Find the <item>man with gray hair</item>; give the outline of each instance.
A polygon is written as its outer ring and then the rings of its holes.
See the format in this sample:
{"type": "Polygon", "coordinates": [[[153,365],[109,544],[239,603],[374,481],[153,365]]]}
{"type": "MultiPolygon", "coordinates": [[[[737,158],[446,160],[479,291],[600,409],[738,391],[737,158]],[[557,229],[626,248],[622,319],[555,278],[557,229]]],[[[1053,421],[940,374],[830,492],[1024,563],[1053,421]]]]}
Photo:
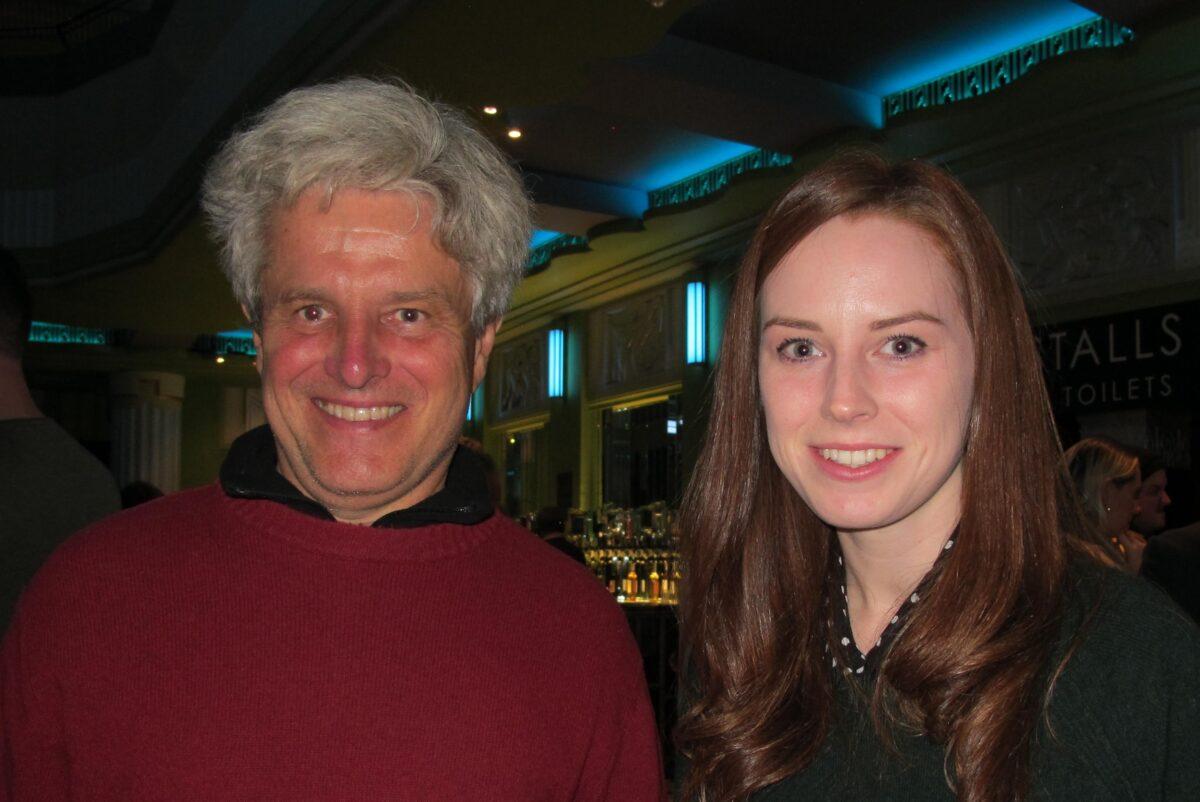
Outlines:
{"type": "Polygon", "coordinates": [[[456,442],[470,394],[482,379],[500,321],[523,269],[529,232],[529,203],[515,170],[463,116],[395,84],[352,79],[290,92],[224,145],[205,178],[203,204],[222,247],[223,265],[253,330],[268,424],[234,442],[217,483],[126,512],[80,533],[55,554],[28,588],[4,645],[0,800],[215,799],[658,800],[662,795],[661,759],[639,655],[621,612],[589,573],[493,510],[479,462],[456,442]]]}

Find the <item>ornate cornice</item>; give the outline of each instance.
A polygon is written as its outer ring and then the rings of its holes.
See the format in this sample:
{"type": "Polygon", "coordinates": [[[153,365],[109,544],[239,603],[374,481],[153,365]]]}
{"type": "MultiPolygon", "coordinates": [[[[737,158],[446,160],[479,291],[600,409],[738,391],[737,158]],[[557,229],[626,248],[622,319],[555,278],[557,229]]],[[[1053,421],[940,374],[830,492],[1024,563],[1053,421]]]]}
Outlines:
{"type": "Polygon", "coordinates": [[[732,179],[747,173],[790,165],[794,159],[791,155],[759,149],[742,155],[695,174],[679,181],[649,192],[649,209],[654,210],[691,203],[719,192],[727,186],[732,179]]]}
{"type": "Polygon", "coordinates": [[[589,239],[585,236],[563,234],[537,247],[530,250],[526,265],[526,273],[535,273],[546,267],[555,256],[565,253],[575,253],[587,250],[589,239]]]}
{"type": "Polygon", "coordinates": [[[111,345],[113,339],[111,330],[89,328],[37,321],[33,321],[28,339],[29,343],[39,343],[59,345],[111,345]]]}
{"type": "Polygon", "coordinates": [[[1134,34],[1131,29],[1098,16],[1091,20],[1021,46],[951,73],[884,97],[883,102],[885,122],[910,111],[953,103],[983,95],[1001,88],[1024,76],[1038,64],[1072,52],[1121,46],[1133,40],[1134,34]]]}

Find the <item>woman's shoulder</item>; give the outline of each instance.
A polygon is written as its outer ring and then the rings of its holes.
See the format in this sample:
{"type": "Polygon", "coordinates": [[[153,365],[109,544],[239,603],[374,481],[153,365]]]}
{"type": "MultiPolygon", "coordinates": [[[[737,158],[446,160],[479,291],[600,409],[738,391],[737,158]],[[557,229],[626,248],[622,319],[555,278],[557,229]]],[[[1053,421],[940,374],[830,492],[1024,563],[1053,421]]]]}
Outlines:
{"type": "Polygon", "coordinates": [[[1036,759],[1041,798],[1062,798],[1076,791],[1095,798],[1191,799],[1190,795],[1179,796],[1180,789],[1200,786],[1200,762],[1190,759],[1200,738],[1200,629],[1156,588],[1144,580],[1111,569],[1079,564],[1073,567],[1066,599],[1063,636],[1047,710],[1048,738],[1041,739],[1036,759]]]}

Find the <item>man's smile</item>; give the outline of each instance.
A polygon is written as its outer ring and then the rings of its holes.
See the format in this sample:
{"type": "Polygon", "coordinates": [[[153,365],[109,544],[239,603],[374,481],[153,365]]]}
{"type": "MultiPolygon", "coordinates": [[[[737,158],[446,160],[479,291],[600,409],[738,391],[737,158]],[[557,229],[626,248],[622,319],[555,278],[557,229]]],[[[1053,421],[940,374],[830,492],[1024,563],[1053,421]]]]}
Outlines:
{"type": "Polygon", "coordinates": [[[315,405],[325,413],[339,419],[352,422],[371,421],[383,420],[395,416],[407,407],[403,405],[371,406],[351,406],[339,404],[318,399],[313,399],[315,405]]]}

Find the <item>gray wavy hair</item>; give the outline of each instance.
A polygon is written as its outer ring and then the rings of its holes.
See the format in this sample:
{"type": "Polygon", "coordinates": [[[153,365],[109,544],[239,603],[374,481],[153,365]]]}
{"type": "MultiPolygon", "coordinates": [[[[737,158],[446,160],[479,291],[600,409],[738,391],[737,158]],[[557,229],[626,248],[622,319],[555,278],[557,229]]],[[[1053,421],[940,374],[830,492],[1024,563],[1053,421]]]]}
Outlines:
{"type": "Polygon", "coordinates": [[[339,187],[373,190],[400,190],[420,193],[433,200],[433,235],[443,250],[459,262],[473,288],[472,323],[477,332],[503,315],[524,272],[530,234],[531,203],[515,168],[460,110],[424,99],[404,83],[353,78],[292,91],[281,97],[226,142],[211,163],[203,183],[201,202],[221,251],[222,266],[237,299],[250,314],[253,326],[258,327],[260,314],[260,276],[269,256],[269,230],[273,213],[292,204],[303,191],[315,185],[324,186],[328,198],[339,187]]]}

